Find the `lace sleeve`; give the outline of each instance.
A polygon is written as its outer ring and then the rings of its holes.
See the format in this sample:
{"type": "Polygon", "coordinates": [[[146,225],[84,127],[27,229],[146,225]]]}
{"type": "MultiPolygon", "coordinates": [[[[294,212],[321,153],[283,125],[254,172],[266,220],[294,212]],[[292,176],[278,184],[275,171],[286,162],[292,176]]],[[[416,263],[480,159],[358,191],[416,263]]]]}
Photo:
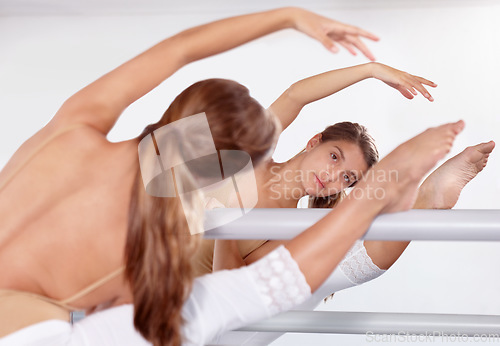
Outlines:
{"type": "Polygon", "coordinates": [[[311,290],[305,278],[289,251],[282,245],[258,261],[248,266],[248,271],[256,284],[258,290],[263,299],[264,304],[268,307],[270,313],[273,315],[283,311],[288,310],[304,301],[311,296],[311,290]]]}
{"type": "Polygon", "coordinates": [[[357,285],[361,284],[374,279],[383,274],[387,270],[383,270],[374,264],[372,260],[367,253],[366,249],[364,246],[363,241],[358,240],[348,252],[340,264],[339,267],[346,277],[353,283],[357,285]]]}

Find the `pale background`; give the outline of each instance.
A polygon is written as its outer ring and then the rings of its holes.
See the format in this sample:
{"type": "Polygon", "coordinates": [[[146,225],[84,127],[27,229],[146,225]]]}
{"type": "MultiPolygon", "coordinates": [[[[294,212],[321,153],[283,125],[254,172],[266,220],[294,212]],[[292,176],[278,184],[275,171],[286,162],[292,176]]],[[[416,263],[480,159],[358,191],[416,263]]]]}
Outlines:
{"type": "MultiPolygon", "coordinates": [[[[367,80],[306,108],[295,123],[282,136],[274,159],[283,160],[299,151],[311,136],[333,122],[348,120],[365,124],[376,139],[381,154],[385,155],[399,143],[424,129],[444,122],[464,119],[467,125],[450,155],[457,153],[467,146],[492,139],[500,143],[500,106],[498,102],[500,7],[499,1],[312,1],[278,1],[271,5],[263,1],[214,1],[189,0],[182,3],[164,1],[38,1],[0,0],[0,93],[1,127],[0,168],[20,144],[48,121],[66,98],[93,80],[162,39],[188,27],[224,17],[285,5],[299,5],[336,19],[368,29],[383,38],[379,43],[368,43],[379,62],[431,79],[439,85],[432,93],[436,101],[432,104],[420,96],[410,101],[379,81],[367,80]]],[[[392,269],[381,278],[362,286],[338,293],[332,302],[319,306],[323,310],[489,314],[500,315],[500,278],[498,266],[500,262],[500,243],[422,242],[412,244],[392,269]]],[[[267,106],[292,83],[302,78],[329,70],[367,62],[363,56],[352,57],[345,50],[334,56],[316,42],[299,33],[289,30],[274,34],[232,51],[185,67],[157,89],[129,108],[109,136],[111,140],[118,141],[136,136],[145,125],[156,120],[175,96],[192,82],[211,77],[220,77],[233,79],[249,87],[254,97],[267,106]]],[[[457,208],[500,209],[500,156],[494,151],[486,168],[463,192],[457,208]]],[[[279,339],[272,345],[369,345],[365,336],[290,334],[279,339]]]]}

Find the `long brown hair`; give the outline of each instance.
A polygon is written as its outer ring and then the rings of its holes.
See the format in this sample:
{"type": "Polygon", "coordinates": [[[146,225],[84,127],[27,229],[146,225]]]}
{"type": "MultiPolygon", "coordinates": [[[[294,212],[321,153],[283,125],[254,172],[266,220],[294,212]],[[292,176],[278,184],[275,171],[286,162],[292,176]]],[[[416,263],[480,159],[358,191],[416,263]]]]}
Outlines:
{"type": "MultiPolygon", "coordinates": [[[[144,337],[155,345],[178,345],[182,343],[181,327],[184,322],[181,315],[182,307],[190,292],[193,278],[191,258],[198,242],[198,236],[191,236],[188,227],[188,220],[202,220],[203,204],[196,199],[189,202],[188,208],[182,206],[179,198],[168,198],[154,197],[146,193],[139,168],[132,188],[129,214],[127,239],[125,252],[126,274],[132,289],[134,305],[134,325],[144,337]]],[[[275,138],[276,120],[257,101],[250,97],[248,89],[234,81],[219,79],[209,79],[194,84],[179,94],[157,123],[147,126],[139,138],[140,140],[162,126],[185,117],[205,112],[217,150],[224,149],[244,150],[251,156],[254,165],[267,154],[275,138]]]]}
{"type": "MultiPolygon", "coordinates": [[[[343,140],[355,144],[360,148],[363,153],[365,161],[369,169],[378,161],[379,157],[378,151],[375,145],[375,142],[372,136],[368,134],[367,128],[357,123],[347,122],[341,122],[327,127],[321,134],[321,142],[343,140]]],[[[308,208],[333,208],[340,202],[345,195],[344,191],[330,196],[322,197],[309,196],[308,208]]]]}

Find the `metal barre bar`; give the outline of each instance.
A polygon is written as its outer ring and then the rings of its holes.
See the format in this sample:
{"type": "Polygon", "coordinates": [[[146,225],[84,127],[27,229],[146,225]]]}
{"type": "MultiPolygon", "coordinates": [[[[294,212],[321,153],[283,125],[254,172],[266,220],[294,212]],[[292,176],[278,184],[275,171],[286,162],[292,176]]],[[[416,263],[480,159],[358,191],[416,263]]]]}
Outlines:
{"type": "MultiPolygon", "coordinates": [[[[457,240],[480,241],[500,241],[500,210],[467,210],[413,210],[397,213],[380,215],[375,220],[363,238],[367,240],[457,240]]],[[[230,239],[291,239],[318,221],[332,210],[328,209],[285,208],[257,208],[251,210],[239,218],[224,225],[205,232],[203,236],[207,238],[230,239]]],[[[211,219],[224,218],[225,213],[234,212],[236,209],[214,209],[206,212],[206,217],[211,219]]]]}
{"type": "Polygon", "coordinates": [[[473,336],[477,334],[493,334],[496,338],[500,337],[500,316],[482,315],[425,314],[421,313],[391,313],[357,312],[306,311],[289,311],[268,319],[238,329],[238,331],[281,332],[310,333],[359,334],[370,332],[374,334],[396,334],[401,333],[418,334],[435,333],[461,335],[473,336]]]}

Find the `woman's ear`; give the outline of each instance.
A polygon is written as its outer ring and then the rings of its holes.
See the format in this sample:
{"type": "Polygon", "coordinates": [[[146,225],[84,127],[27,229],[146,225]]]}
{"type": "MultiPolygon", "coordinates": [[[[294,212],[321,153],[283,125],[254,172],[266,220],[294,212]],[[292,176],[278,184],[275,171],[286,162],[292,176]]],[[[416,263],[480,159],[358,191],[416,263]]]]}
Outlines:
{"type": "Polygon", "coordinates": [[[307,151],[315,147],[316,146],[321,143],[322,135],[321,133],[318,133],[309,140],[306,147],[306,151],[307,151]]]}

